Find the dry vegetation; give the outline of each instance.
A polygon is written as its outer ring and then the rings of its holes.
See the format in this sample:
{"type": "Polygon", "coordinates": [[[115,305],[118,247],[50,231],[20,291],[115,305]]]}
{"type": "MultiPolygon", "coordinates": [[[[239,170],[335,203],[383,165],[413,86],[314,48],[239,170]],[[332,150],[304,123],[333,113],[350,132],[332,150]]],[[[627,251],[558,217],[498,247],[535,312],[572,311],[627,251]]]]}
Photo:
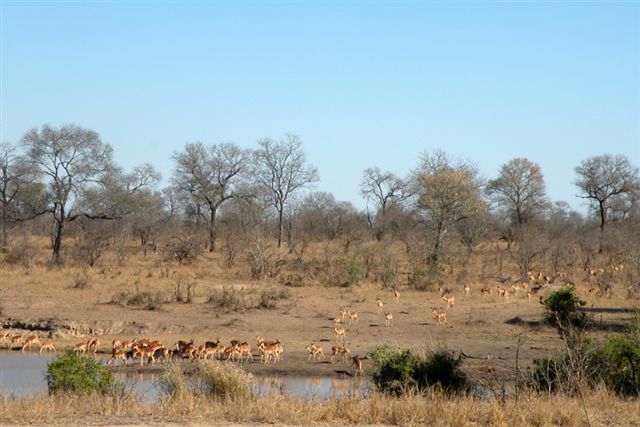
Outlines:
{"type": "Polygon", "coordinates": [[[627,401],[613,397],[602,389],[584,395],[584,399],[559,396],[535,395],[522,395],[517,403],[511,399],[504,401],[490,399],[454,398],[434,393],[423,396],[407,396],[396,399],[374,394],[365,400],[357,397],[316,401],[307,401],[281,396],[273,396],[256,400],[213,400],[202,397],[166,400],[150,404],[131,399],[118,399],[99,397],[40,396],[16,399],[0,396],[0,424],[38,424],[42,425],[156,423],[194,424],[229,423],[277,423],[299,425],[331,425],[364,424],[458,426],[479,425],[502,426],[581,426],[592,425],[633,426],[640,425],[640,400],[627,401]]]}

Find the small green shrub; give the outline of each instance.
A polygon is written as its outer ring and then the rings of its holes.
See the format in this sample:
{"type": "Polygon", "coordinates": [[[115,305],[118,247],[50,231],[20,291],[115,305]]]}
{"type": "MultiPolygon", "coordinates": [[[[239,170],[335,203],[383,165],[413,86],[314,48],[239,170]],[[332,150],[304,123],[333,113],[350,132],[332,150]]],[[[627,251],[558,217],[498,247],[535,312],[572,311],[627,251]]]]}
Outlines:
{"type": "Polygon", "coordinates": [[[338,263],[338,285],[344,287],[352,287],[358,284],[364,277],[364,267],[354,258],[341,258],[338,263]]]}
{"type": "Polygon", "coordinates": [[[46,377],[48,388],[50,394],[61,393],[76,394],[97,393],[105,395],[122,391],[123,385],[117,381],[107,367],[99,364],[97,360],[88,356],[81,356],[71,352],[67,352],[48,364],[47,373],[46,377]]]}
{"type": "Polygon", "coordinates": [[[470,382],[467,374],[461,370],[462,359],[445,350],[433,352],[424,357],[416,356],[408,349],[397,351],[391,350],[386,344],[375,349],[370,355],[374,362],[376,368],[373,375],[373,382],[380,391],[394,395],[401,395],[410,390],[424,391],[430,388],[437,387],[448,393],[462,393],[470,390],[470,382]]]}
{"type": "Polygon", "coordinates": [[[551,293],[543,302],[547,311],[547,320],[561,327],[571,326],[580,327],[584,326],[586,322],[586,315],[579,311],[580,300],[574,293],[573,288],[564,288],[551,293]]]}
{"type": "Polygon", "coordinates": [[[607,386],[611,390],[618,394],[628,396],[640,396],[640,343],[633,339],[630,334],[612,336],[602,344],[596,353],[593,364],[599,369],[599,376],[607,386]]]}
{"type": "Polygon", "coordinates": [[[545,392],[549,394],[560,391],[562,385],[566,383],[566,368],[564,359],[554,359],[546,357],[539,359],[534,359],[534,365],[531,370],[526,376],[526,382],[532,389],[538,392],[545,392]]]}
{"type": "Polygon", "coordinates": [[[387,270],[380,273],[380,281],[385,288],[391,288],[395,286],[397,278],[395,273],[396,272],[387,270]]]}

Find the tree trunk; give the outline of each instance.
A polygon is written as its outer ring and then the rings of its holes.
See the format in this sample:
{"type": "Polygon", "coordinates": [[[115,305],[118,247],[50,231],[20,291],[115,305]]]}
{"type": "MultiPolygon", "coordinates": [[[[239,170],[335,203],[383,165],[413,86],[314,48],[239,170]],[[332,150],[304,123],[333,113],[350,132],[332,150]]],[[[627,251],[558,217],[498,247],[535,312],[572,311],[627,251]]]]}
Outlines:
{"type": "Polygon", "coordinates": [[[217,226],[216,221],[216,216],[217,208],[213,207],[210,210],[211,215],[209,225],[209,252],[214,252],[216,247],[217,232],[216,227],[217,226]]]}
{"type": "Polygon", "coordinates": [[[7,247],[8,243],[8,239],[7,220],[8,222],[7,207],[3,205],[2,212],[2,237],[1,246],[3,247],[7,247]]]}
{"type": "Polygon", "coordinates": [[[56,229],[53,244],[53,252],[52,257],[54,264],[62,264],[61,251],[61,246],[64,227],[64,223],[65,217],[64,209],[62,206],[59,218],[56,218],[56,229]]]}
{"type": "Polygon", "coordinates": [[[281,247],[284,232],[283,215],[283,206],[281,205],[278,210],[278,237],[277,248],[281,247]]]}
{"type": "Polygon", "coordinates": [[[439,252],[440,252],[443,227],[442,221],[441,223],[440,221],[437,225],[435,242],[434,245],[433,251],[431,255],[431,261],[434,266],[437,265],[439,258],[439,252]]]}

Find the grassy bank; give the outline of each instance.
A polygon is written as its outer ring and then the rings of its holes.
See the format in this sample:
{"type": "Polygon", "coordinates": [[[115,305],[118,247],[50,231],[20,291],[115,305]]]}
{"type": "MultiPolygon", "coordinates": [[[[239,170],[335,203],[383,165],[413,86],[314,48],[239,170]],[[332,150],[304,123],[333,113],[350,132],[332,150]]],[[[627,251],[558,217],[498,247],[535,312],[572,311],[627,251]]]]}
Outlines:
{"type": "Polygon", "coordinates": [[[421,396],[408,396],[397,398],[375,395],[366,399],[350,398],[321,401],[308,401],[282,396],[253,399],[220,400],[190,395],[147,404],[132,398],[54,396],[45,395],[13,399],[5,396],[0,397],[0,424],[38,424],[42,425],[148,423],[174,422],[179,423],[275,423],[297,425],[321,424],[326,425],[367,424],[414,425],[447,425],[456,426],[479,425],[504,426],[546,426],[553,425],[570,426],[605,425],[640,426],[640,401],[620,399],[603,390],[595,390],[584,395],[584,402],[579,397],[553,396],[533,394],[521,395],[517,403],[514,399],[500,400],[481,400],[468,397],[453,398],[437,393],[421,396]]]}

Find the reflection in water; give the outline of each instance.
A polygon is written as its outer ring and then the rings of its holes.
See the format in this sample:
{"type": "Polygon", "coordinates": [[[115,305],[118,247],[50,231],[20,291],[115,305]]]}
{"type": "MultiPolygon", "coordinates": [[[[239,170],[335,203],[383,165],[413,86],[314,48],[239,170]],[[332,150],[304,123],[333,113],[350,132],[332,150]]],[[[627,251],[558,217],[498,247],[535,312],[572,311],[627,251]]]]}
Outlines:
{"type": "MultiPolygon", "coordinates": [[[[315,377],[256,377],[256,393],[261,396],[276,395],[287,395],[304,399],[326,399],[334,397],[366,397],[371,389],[371,383],[365,380],[346,377],[342,379],[315,377]]],[[[6,352],[0,352],[0,394],[18,396],[46,392],[46,368],[49,361],[56,357],[52,355],[41,355],[32,353],[6,352]]],[[[161,392],[155,383],[156,376],[151,373],[116,371],[115,376],[125,384],[128,389],[134,389],[139,398],[148,401],[158,400],[161,392]]]]}

